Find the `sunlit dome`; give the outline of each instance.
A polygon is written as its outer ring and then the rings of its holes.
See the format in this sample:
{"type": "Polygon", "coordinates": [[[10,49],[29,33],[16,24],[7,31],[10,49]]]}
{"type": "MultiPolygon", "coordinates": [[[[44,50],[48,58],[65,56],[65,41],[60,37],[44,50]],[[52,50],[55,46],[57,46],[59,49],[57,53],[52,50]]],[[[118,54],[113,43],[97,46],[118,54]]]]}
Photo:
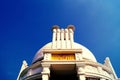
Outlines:
{"type": "Polygon", "coordinates": [[[116,75],[114,70],[108,57],[105,60],[104,64],[99,63],[96,59],[92,52],[84,46],[74,41],[74,32],[75,28],[73,25],[69,25],[66,29],[60,29],[59,26],[55,25],[54,27],[53,25],[52,32],[53,30],[52,42],[50,42],[45,45],[40,49],[39,49],[34,58],[32,64],[28,67],[27,63],[24,60],[20,72],[20,73],[17,80],[49,80],[53,79],[58,80],[58,79],[63,80],[63,79],[70,80],[68,79],[77,80],[77,79],[82,80],[118,80],[117,75],[116,75]]]}
{"type": "MultiPolygon", "coordinates": [[[[82,45],[75,42],[74,43],[74,49],[82,49],[82,58],[88,60],[95,62],[97,62],[95,57],[91,51],[82,45]]],[[[51,46],[52,46],[52,42],[51,42],[47,44],[40,49],[38,51],[35,56],[33,60],[33,64],[34,63],[38,61],[43,59],[43,54],[42,50],[45,49],[52,49],[51,46]]]]}

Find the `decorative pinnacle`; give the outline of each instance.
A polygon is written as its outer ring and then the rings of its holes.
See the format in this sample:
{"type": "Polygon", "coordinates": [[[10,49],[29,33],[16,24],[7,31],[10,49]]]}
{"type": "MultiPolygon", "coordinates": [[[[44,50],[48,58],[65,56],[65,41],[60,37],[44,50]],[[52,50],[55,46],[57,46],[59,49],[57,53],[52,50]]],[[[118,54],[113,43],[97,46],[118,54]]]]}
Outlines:
{"type": "Polygon", "coordinates": [[[75,30],[75,26],[73,25],[68,25],[67,27],[68,29],[72,29],[74,31],[75,30]]]}
{"type": "Polygon", "coordinates": [[[52,30],[55,29],[59,29],[59,26],[58,25],[54,25],[52,28],[52,30]]]}

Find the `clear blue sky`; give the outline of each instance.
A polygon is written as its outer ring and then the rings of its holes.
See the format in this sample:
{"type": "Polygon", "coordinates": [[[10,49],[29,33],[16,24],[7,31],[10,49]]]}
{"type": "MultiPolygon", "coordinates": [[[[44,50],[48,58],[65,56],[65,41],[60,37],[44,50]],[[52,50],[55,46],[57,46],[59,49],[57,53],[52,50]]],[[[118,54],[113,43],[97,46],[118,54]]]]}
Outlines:
{"type": "Polygon", "coordinates": [[[44,45],[52,40],[52,34],[51,27],[54,25],[58,25],[62,28],[65,28],[67,25],[72,24],[76,26],[75,35],[75,41],[85,46],[92,51],[94,55],[95,55],[98,62],[103,63],[106,56],[110,57],[111,61],[116,72],[119,77],[120,77],[120,61],[119,63],[120,57],[120,0],[3,0],[1,1],[0,2],[0,65],[0,78],[3,80],[16,80],[18,74],[23,60],[27,60],[28,64],[30,65],[34,56],[39,49],[44,45]]]}

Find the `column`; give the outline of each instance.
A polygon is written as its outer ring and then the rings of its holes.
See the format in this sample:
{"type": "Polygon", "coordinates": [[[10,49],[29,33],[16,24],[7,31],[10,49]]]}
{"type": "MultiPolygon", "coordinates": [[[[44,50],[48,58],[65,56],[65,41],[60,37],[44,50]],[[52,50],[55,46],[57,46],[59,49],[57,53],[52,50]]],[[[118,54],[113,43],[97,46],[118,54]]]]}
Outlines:
{"type": "Polygon", "coordinates": [[[61,48],[64,49],[65,49],[65,39],[64,41],[65,37],[65,33],[64,29],[61,29],[61,48]]]}
{"type": "Polygon", "coordinates": [[[56,42],[57,36],[56,29],[53,29],[53,33],[52,40],[52,48],[55,49],[56,47],[56,42]]]}
{"type": "Polygon", "coordinates": [[[86,80],[85,75],[79,75],[79,80],[86,80]]]}
{"type": "Polygon", "coordinates": [[[79,78],[79,80],[86,80],[85,74],[84,67],[85,64],[76,64],[77,68],[77,74],[79,78]]]}
{"type": "Polygon", "coordinates": [[[46,74],[42,75],[42,80],[49,80],[49,76],[47,74],[45,75],[46,74]]]}
{"type": "Polygon", "coordinates": [[[50,68],[49,70],[50,64],[48,64],[42,63],[43,70],[42,73],[42,80],[49,80],[50,72],[50,68]]]}
{"type": "Polygon", "coordinates": [[[42,76],[42,80],[49,80],[50,72],[49,67],[44,67],[43,69],[42,76]]]}
{"type": "Polygon", "coordinates": [[[69,34],[68,29],[65,29],[65,33],[66,43],[66,49],[70,49],[71,47],[70,42],[70,38],[69,34]]]}
{"type": "Polygon", "coordinates": [[[71,48],[74,48],[74,43],[73,34],[73,30],[71,29],[69,29],[69,35],[71,44],[71,48]]]}
{"type": "Polygon", "coordinates": [[[60,49],[61,47],[60,40],[61,42],[60,37],[60,29],[57,29],[57,42],[56,46],[57,44],[57,49],[60,49]]]}

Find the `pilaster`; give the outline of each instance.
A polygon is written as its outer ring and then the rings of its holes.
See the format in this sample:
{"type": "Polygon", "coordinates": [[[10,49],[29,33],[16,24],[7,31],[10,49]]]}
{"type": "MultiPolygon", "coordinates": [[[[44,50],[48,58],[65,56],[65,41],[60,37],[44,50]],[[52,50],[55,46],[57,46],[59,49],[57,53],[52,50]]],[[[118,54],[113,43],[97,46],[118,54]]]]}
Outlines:
{"type": "Polygon", "coordinates": [[[75,53],[75,56],[76,60],[82,60],[82,54],[80,53],[75,53]]]}
{"type": "Polygon", "coordinates": [[[44,60],[51,60],[51,53],[44,53],[44,60]]]}

